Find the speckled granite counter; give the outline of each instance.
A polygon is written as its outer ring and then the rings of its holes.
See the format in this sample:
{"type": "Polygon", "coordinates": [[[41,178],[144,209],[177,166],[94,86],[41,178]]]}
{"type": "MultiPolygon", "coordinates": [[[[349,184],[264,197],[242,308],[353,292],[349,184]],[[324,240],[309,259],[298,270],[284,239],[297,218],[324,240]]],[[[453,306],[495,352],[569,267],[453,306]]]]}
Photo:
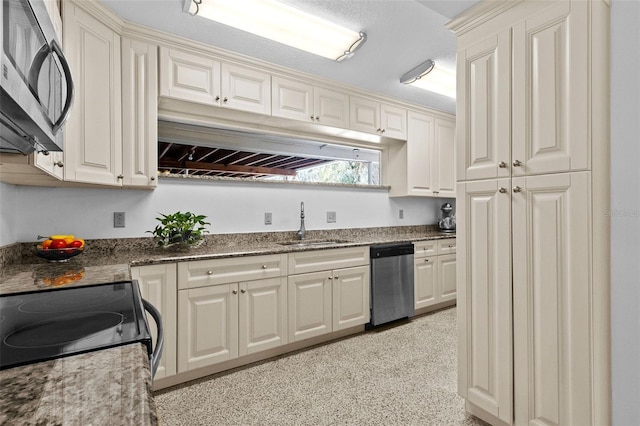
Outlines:
{"type": "MultiPolygon", "coordinates": [[[[157,423],[147,354],[141,345],[130,345],[0,371],[0,424],[127,424],[144,425],[157,423]]],[[[447,238],[455,238],[455,234],[442,234],[433,226],[409,226],[411,227],[371,228],[307,232],[307,241],[340,240],[340,243],[321,246],[292,247],[281,243],[295,240],[295,232],[209,235],[201,246],[186,252],[155,248],[152,238],[137,238],[113,240],[88,240],[84,253],[63,263],[49,263],[33,255],[33,243],[24,243],[0,249],[0,294],[103,283],[131,279],[130,267],[170,262],[327,249],[399,242],[407,242],[447,238]]]]}
{"type": "Polygon", "coordinates": [[[133,344],[0,371],[0,425],[154,425],[158,424],[146,349],[140,344],[133,344]]]}

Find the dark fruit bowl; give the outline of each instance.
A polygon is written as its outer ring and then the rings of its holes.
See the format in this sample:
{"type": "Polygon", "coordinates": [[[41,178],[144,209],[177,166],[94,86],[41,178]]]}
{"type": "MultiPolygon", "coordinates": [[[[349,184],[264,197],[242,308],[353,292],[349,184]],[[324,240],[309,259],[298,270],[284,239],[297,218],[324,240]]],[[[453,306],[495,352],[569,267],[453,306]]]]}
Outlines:
{"type": "Polygon", "coordinates": [[[75,246],[70,248],[48,249],[36,248],[35,253],[38,257],[46,259],[50,261],[61,262],[67,261],[69,259],[82,253],[85,247],[76,248],[75,246]]]}

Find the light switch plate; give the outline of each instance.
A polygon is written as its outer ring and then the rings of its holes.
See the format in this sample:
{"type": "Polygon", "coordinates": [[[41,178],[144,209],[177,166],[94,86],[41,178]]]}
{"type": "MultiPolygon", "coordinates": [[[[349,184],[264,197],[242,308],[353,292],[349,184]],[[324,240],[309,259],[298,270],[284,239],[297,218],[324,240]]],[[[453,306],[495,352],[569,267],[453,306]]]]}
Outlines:
{"type": "Polygon", "coordinates": [[[335,223],[336,221],[336,212],[334,211],[328,211],[327,214],[327,223],[335,223]]]}
{"type": "Polygon", "coordinates": [[[272,213],[270,212],[265,212],[264,217],[264,224],[267,225],[271,225],[272,223],[272,213]]]}

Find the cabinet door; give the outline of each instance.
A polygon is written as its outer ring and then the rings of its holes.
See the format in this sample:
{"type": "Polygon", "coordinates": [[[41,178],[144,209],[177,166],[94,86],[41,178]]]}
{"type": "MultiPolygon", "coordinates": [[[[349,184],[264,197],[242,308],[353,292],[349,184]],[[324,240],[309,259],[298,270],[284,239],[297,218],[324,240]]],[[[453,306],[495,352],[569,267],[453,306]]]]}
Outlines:
{"type": "Polygon", "coordinates": [[[380,127],[380,103],[368,99],[351,96],[350,99],[350,129],[371,133],[379,133],[380,127]]]}
{"type": "Polygon", "coordinates": [[[369,294],[370,286],[370,278],[369,280],[370,269],[368,265],[359,267],[335,270],[332,272],[333,316],[333,331],[336,331],[363,324],[368,323],[370,319],[370,298],[369,294]]]}
{"type": "Polygon", "coordinates": [[[590,130],[589,49],[589,39],[587,30],[589,17],[589,2],[572,1],[553,3],[542,12],[529,17],[514,27],[513,40],[513,136],[512,159],[523,164],[513,168],[513,175],[552,173],[587,169],[590,165],[590,130]]]}
{"type": "Polygon", "coordinates": [[[505,30],[490,38],[479,41],[468,48],[458,52],[457,65],[458,80],[457,101],[457,181],[468,180],[508,177],[510,172],[511,105],[510,101],[511,71],[511,30],[505,30]]]}
{"type": "Polygon", "coordinates": [[[47,156],[41,152],[36,152],[32,154],[34,158],[34,165],[48,174],[62,181],[64,174],[63,170],[64,160],[64,153],[60,151],[51,151],[47,156]]]}
{"type": "Polygon", "coordinates": [[[436,296],[437,296],[436,292],[437,272],[436,274],[437,263],[433,260],[437,257],[419,257],[414,259],[414,288],[415,310],[430,306],[437,303],[436,296]]]}
{"type": "Polygon", "coordinates": [[[590,172],[573,173],[514,178],[513,185],[521,188],[521,192],[513,194],[513,234],[514,360],[516,407],[515,424],[558,425],[585,425],[594,424],[592,401],[594,377],[592,368],[594,348],[593,343],[592,305],[594,292],[591,271],[590,234],[591,225],[590,172]]]}
{"type": "MultiPolygon", "coordinates": [[[[176,374],[177,341],[177,281],[176,264],[167,264],[151,265],[131,268],[132,278],[138,281],[142,297],[156,307],[161,314],[164,333],[164,345],[163,354],[155,378],[158,379],[168,377],[176,374]]],[[[157,332],[153,319],[148,319],[152,335],[152,339],[155,345],[157,332]]]]}
{"type": "Polygon", "coordinates": [[[385,104],[380,104],[380,132],[383,136],[405,140],[407,139],[407,110],[405,109],[385,104]]]}
{"type": "Polygon", "coordinates": [[[435,129],[434,146],[435,154],[432,158],[432,166],[434,189],[439,197],[445,197],[454,198],[456,194],[455,151],[455,122],[441,119],[435,119],[435,129]]]}
{"type": "Polygon", "coordinates": [[[180,373],[238,357],[238,284],[226,284],[178,291],[178,372],[180,373]]]}
{"type": "Polygon", "coordinates": [[[407,172],[408,195],[434,196],[434,178],[435,174],[433,170],[434,164],[433,160],[435,151],[434,144],[435,119],[428,115],[409,111],[407,150],[407,172]]]}
{"type": "Polygon", "coordinates": [[[160,47],[160,96],[210,105],[220,105],[220,63],[210,58],[166,47],[160,47]]]}
{"type": "Polygon", "coordinates": [[[312,85],[275,76],[272,79],[272,116],[287,118],[303,121],[312,122],[316,119],[314,117],[313,102],[314,90],[312,85]]]}
{"type": "Polygon", "coordinates": [[[221,81],[222,105],[239,110],[270,115],[271,113],[271,77],[268,73],[253,69],[231,64],[223,63],[221,67],[221,81]]]}
{"type": "Polygon", "coordinates": [[[512,314],[510,213],[511,195],[509,179],[458,183],[457,213],[458,255],[457,271],[458,311],[458,393],[470,402],[502,420],[508,423],[512,423],[513,411],[512,314]]]}
{"type": "Polygon", "coordinates": [[[456,254],[449,254],[447,255],[441,255],[436,257],[437,265],[437,272],[438,278],[437,278],[439,294],[438,302],[443,302],[453,300],[455,300],[457,296],[456,290],[457,286],[456,277],[456,254]]]}
{"type": "Polygon", "coordinates": [[[245,282],[239,284],[240,291],[239,304],[239,355],[241,356],[283,345],[288,342],[287,318],[287,278],[274,278],[273,279],[245,282]]]}
{"type": "Polygon", "coordinates": [[[332,331],[332,289],[329,271],[291,276],[288,277],[288,299],[289,342],[299,341],[308,338],[324,334],[332,331]]]}
{"type": "Polygon", "coordinates": [[[75,83],[75,95],[73,109],[65,127],[64,160],[64,180],[120,186],[122,182],[121,69],[120,36],[113,30],[71,2],[63,2],[64,10],[64,27],[65,33],[64,48],[75,83]]]}
{"type": "Polygon", "coordinates": [[[349,96],[343,93],[323,88],[314,88],[314,105],[315,119],[317,123],[330,126],[345,128],[349,128],[349,96]]]}
{"type": "Polygon", "coordinates": [[[123,186],[153,187],[157,186],[157,113],[158,109],[157,46],[133,39],[122,38],[122,104],[123,120],[122,124],[123,134],[123,186]]]}

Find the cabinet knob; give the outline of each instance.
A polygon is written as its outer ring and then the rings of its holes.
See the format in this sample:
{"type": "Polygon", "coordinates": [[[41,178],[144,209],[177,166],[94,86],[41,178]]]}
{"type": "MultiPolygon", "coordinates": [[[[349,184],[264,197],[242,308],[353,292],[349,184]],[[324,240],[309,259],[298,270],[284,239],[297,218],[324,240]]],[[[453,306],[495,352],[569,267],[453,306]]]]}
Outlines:
{"type": "Polygon", "coordinates": [[[53,165],[58,167],[63,168],[64,165],[62,161],[58,160],[60,161],[55,162],[53,165]]]}
{"type": "Polygon", "coordinates": [[[514,160],[512,164],[513,164],[514,167],[518,167],[522,166],[522,162],[518,160],[514,160]]]}
{"type": "Polygon", "coordinates": [[[333,280],[335,278],[333,276],[329,276],[328,278],[329,280],[333,280]]]}
{"type": "Polygon", "coordinates": [[[266,265],[262,265],[262,269],[266,269],[269,267],[266,265]]]}
{"type": "Polygon", "coordinates": [[[242,288],[241,293],[245,294],[243,293],[246,293],[246,291],[247,290],[243,289],[242,288]]]}
{"type": "Polygon", "coordinates": [[[150,179],[151,181],[155,181],[156,179],[156,177],[155,176],[151,176],[150,179]]]}
{"type": "Polygon", "coordinates": [[[516,187],[513,187],[513,192],[516,193],[522,192],[522,188],[518,186],[514,186],[516,187]]]}
{"type": "Polygon", "coordinates": [[[339,276],[334,276],[333,279],[339,279],[339,276]]]}
{"type": "Polygon", "coordinates": [[[501,161],[498,166],[500,167],[498,168],[507,168],[507,166],[508,166],[506,162],[502,161],[501,161]]]}
{"type": "Polygon", "coordinates": [[[237,290],[232,290],[232,294],[234,294],[234,295],[238,293],[237,290]]]}
{"type": "Polygon", "coordinates": [[[319,118],[321,117],[317,116],[315,118],[316,121],[319,121],[319,118]]]}
{"type": "Polygon", "coordinates": [[[448,247],[451,248],[454,246],[450,244],[449,243],[448,247]]]}
{"type": "Polygon", "coordinates": [[[381,129],[381,133],[385,133],[386,129],[381,129]]]}
{"type": "Polygon", "coordinates": [[[378,128],[377,130],[376,128],[376,132],[380,133],[382,129],[378,128]]]}
{"type": "Polygon", "coordinates": [[[122,179],[125,177],[121,174],[117,176],[117,179],[121,180],[122,179]]]}
{"type": "Polygon", "coordinates": [[[228,102],[228,98],[226,97],[224,97],[223,101],[224,103],[228,102]]]}
{"type": "Polygon", "coordinates": [[[429,259],[425,259],[425,262],[429,262],[429,259]]]}
{"type": "Polygon", "coordinates": [[[506,193],[507,191],[507,189],[503,187],[500,187],[499,190],[500,193],[506,193]]]}
{"type": "Polygon", "coordinates": [[[215,99],[215,101],[219,101],[220,100],[220,96],[216,96],[215,99]]]}
{"type": "Polygon", "coordinates": [[[208,270],[207,273],[208,275],[212,275],[213,273],[213,271],[212,270],[208,270]]]}
{"type": "Polygon", "coordinates": [[[310,116],[311,120],[315,120],[315,116],[313,114],[310,116]]]}

